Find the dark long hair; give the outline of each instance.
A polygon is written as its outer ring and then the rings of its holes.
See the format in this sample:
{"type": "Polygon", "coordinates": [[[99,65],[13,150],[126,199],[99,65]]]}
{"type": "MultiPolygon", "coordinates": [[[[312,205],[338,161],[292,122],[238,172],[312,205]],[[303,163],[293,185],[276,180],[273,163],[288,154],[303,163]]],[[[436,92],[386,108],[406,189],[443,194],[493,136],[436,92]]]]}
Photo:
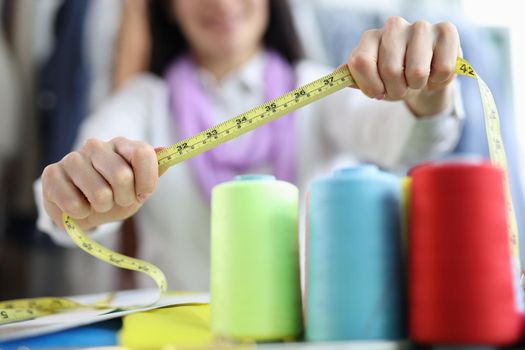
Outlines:
{"type": "MultiPolygon", "coordinates": [[[[149,70],[153,73],[161,76],[169,64],[179,55],[187,51],[189,46],[178,25],[172,17],[169,5],[169,0],[150,0],[149,5],[149,19],[152,45],[149,70]]],[[[297,33],[293,24],[293,20],[287,0],[269,0],[269,19],[268,26],[264,34],[263,39],[265,47],[274,49],[278,52],[291,64],[296,63],[299,59],[303,57],[303,51],[297,33]]]]}

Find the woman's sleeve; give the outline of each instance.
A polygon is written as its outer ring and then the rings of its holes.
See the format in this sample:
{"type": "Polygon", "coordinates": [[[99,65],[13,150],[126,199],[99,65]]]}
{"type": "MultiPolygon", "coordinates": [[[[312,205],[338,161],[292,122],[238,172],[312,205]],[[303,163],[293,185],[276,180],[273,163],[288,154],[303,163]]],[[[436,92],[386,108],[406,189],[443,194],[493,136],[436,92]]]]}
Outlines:
{"type": "MultiPolygon", "coordinates": [[[[96,138],[104,141],[108,141],[117,136],[122,136],[134,140],[149,141],[148,118],[151,108],[151,104],[154,100],[153,96],[158,88],[158,81],[155,77],[143,75],[133,80],[103,103],[95,113],[85,119],[80,128],[75,144],[74,149],[78,149],[87,138],[96,138]]],[[[43,207],[43,199],[41,179],[39,177],[34,184],[34,192],[38,213],[37,227],[42,231],[48,233],[55,242],[62,245],[74,245],[63,229],[55,225],[43,207]]],[[[93,239],[103,239],[103,237],[117,232],[121,225],[121,221],[101,225],[89,233],[93,239]]]]}
{"type": "Polygon", "coordinates": [[[459,86],[455,86],[455,96],[453,105],[448,109],[436,115],[416,118],[403,102],[378,101],[367,97],[360,90],[347,88],[320,101],[320,111],[325,138],[335,152],[348,153],[364,162],[372,162],[386,169],[397,171],[405,170],[417,163],[427,160],[439,158],[454,148],[459,138],[464,113],[459,92],[459,86]]]}

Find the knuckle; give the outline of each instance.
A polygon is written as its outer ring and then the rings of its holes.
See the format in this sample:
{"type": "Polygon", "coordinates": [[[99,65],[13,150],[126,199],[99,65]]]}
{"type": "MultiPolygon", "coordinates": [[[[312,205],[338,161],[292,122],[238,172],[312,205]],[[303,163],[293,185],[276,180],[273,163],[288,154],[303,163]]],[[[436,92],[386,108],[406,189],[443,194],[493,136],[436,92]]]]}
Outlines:
{"type": "Polygon", "coordinates": [[[42,179],[43,183],[47,183],[51,182],[56,179],[60,176],[61,171],[58,165],[55,163],[56,164],[51,164],[46,166],[43,171],[42,174],[42,179]]]}
{"type": "Polygon", "coordinates": [[[110,143],[115,144],[120,144],[125,143],[130,141],[126,138],[122,136],[117,136],[110,140],[110,143]]]}
{"type": "Polygon", "coordinates": [[[142,142],[137,142],[134,148],[132,155],[132,162],[133,164],[140,163],[147,163],[152,159],[156,159],[156,154],[152,146],[142,142]]]}
{"type": "Polygon", "coordinates": [[[55,191],[56,186],[54,184],[50,183],[45,183],[43,180],[42,189],[43,198],[52,202],[56,202],[57,201],[56,190],[55,191]]]}
{"type": "Polygon", "coordinates": [[[120,166],[115,172],[114,177],[114,181],[117,186],[122,186],[127,185],[133,182],[134,178],[133,171],[127,166],[120,166]]]}
{"type": "Polygon", "coordinates": [[[430,73],[428,68],[420,66],[415,66],[417,67],[411,67],[407,68],[406,73],[407,79],[411,80],[420,81],[427,79],[427,78],[429,74],[430,73]]]}
{"type": "Polygon", "coordinates": [[[424,20],[417,20],[412,26],[412,30],[413,28],[414,32],[427,32],[430,28],[431,26],[429,22],[424,20]]]}
{"type": "Polygon", "coordinates": [[[375,38],[380,32],[380,30],[378,29],[371,29],[364,31],[361,36],[361,40],[367,40],[371,38],[375,38]]]}
{"type": "Polygon", "coordinates": [[[453,70],[453,67],[443,62],[437,62],[432,65],[432,70],[434,74],[439,76],[440,77],[447,77],[452,74],[453,70]]]}
{"type": "Polygon", "coordinates": [[[109,206],[110,207],[112,206],[113,194],[112,190],[108,187],[101,187],[94,191],[91,198],[92,202],[93,205],[100,208],[105,208],[109,206]]]}
{"type": "Polygon", "coordinates": [[[452,35],[457,36],[458,34],[457,29],[454,24],[453,24],[449,22],[441,22],[437,24],[436,23],[435,28],[436,30],[439,35],[452,35]]]}
{"type": "Polygon", "coordinates": [[[75,217],[79,218],[87,215],[88,209],[86,205],[79,199],[78,198],[75,198],[68,200],[63,206],[67,213],[74,216],[75,217]]]}
{"type": "Polygon", "coordinates": [[[42,193],[44,198],[48,200],[53,202],[60,199],[55,197],[57,197],[57,193],[56,189],[62,175],[61,174],[62,170],[60,168],[57,164],[52,164],[47,166],[43,171],[42,176],[42,193]]]}
{"type": "Polygon", "coordinates": [[[136,143],[136,147],[134,151],[134,156],[140,159],[153,156],[157,156],[152,146],[140,141],[136,143]]]}
{"type": "Polygon", "coordinates": [[[389,78],[394,78],[399,77],[403,74],[403,70],[402,67],[393,64],[387,63],[385,64],[380,64],[380,71],[382,76],[388,79],[389,78]]]}
{"type": "Polygon", "coordinates": [[[386,29],[397,28],[406,24],[407,22],[405,19],[400,16],[389,16],[385,22],[385,27],[386,29]]]}
{"type": "Polygon", "coordinates": [[[87,153],[91,153],[102,148],[103,147],[103,143],[102,141],[95,138],[89,138],[85,140],[81,148],[83,150],[89,152],[87,153]]]}
{"type": "Polygon", "coordinates": [[[70,168],[78,167],[82,165],[84,163],[84,159],[83,155],[79,152],[78,151],[74,151],[67,154],[62,160],[64,164],[70,168]]]}
{"type": "Polygon", "coordinates": [[[359,52],[357,52],[350,57],[348,61],[348,64],[350,68],[350,70],[355,70],[362,71],[367,69],[372,65],[371,61],[372,62],[371,58],[367,55],[363,53],[359,52]]]}

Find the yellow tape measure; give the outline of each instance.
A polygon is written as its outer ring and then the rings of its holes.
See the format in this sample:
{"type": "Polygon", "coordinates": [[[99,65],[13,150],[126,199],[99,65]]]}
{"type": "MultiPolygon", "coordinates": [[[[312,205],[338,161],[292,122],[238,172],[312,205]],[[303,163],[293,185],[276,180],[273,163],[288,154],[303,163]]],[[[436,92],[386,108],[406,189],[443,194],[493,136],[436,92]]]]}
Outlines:
{"type": "MultiPolygon", "coordinates": [[[[329,74],[250,110],[158,152],[157,156],[160,173],[176,164],[241,135],[279,117],[344,88],[356,84],[346,65],[329,74]]],[[[509,221],[509,239],[516,268],[520,266],[517,227],[507,177],[507,169],[505,153],[501,136],[499,124],[499,118],[493,97],[487,86],[465,59],[457,58],[455,73],[477,79],[483,108],[484,118],[491,160],[505,171],[507,210],[509,221]]],[[[82,231],[68,215],[64,214],[64,226],[67,232],[79,247],[97,258],[118,267],[142,272],[148,275],[154,280],[161,292],[165,292],[167,288],[166,278],[160,269],[149,263],[120,254],[114,252],[93,241],[86,235],[82,231]]],[[[69,303],[52,305],[57,298],[45,298],[47,307],[36,307],[32,304],[25,304],[19,308],[7,307],[6,303],[0,303],[0,324],[18,320],[36,317],[42,314],[57,312],[64,309],[80,306],[69,303]]]]}
{"type": "Polygon", "coordinates": [[[98,259],[118,267],[145,273],[154,280],[161,293],[165,293],[168,290],[166,277],[160,269],[151,263],[138,259],[132,258],[112,251],[88,237],[67,214],[63,214],[63,220],[65,229],[77,246],[98,259]]]}
{"type": "Polygon", "coordinates": [[[174,165],[254,129],[310,103],[338,91],[355,83],[347,67],[345,67],[296,89],[215,126],[160,151],[157,156],[160,171],[164,171],[174,165]]]}
{"type": "Polygon", "coordinates": [[[501,135],[499,116],[493,96],[489,88],[468,62],[462,58],[458,58],[455,71],[459,74],[475,78],[477,82],[480,94],[483,109],[485,129],[488,142],[489,154],[492,163],[504,170],[504,182],[505,191],[510,249],[516,268],[521,272],[521,265],[519,249],[519,235],[515,213],[510,189],[506,156],[503,141],[501,135]]]}
{"type": "Polygon", "coordinates": [[[0,302],[0,324],[10,323],[30,319],[55,313],[63,310],[85,308],[91,308],[104,309],[109,308],[109,304],[103,301],[92,305],[84,305],[65,298],[51,297],[42,297],[40,298],[36,298],[20,299],[0,302]]]}

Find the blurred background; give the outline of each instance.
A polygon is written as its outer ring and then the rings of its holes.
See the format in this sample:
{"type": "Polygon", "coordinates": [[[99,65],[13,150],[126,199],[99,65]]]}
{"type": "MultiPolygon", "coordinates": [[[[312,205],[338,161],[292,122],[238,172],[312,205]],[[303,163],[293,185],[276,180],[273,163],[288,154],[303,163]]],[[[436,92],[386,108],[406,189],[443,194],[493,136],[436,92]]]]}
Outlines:
{"type": "MultiPolygon", "coordinates": [[[[58,247],[35,228],[36,213],[32,186],[46,165],[62,158],[71,148],[80,122],[129,79],[146,67],[148,58],[148,32],[144,12],[146,0],[0,0],[0,299],[86,293],[109,290],[104,278],[98,278],[95,272],[99,263],[79,250],[58,247]],[[67,268],[84,266],[85,276],[91,288],[82,290],[64,276],[67,268]]],[[[423,18],[433,23],[449,20],[459,28],[464,55],[492,89],[499,110],[507,153],[513,198],[521,230],[522,262],[525,255],[525,199],[523,187],[525,170],[525,64],[525,27],[513,1],[437,0],[296,0],[291,2],[296,23],[307,57],[333,66],[343,63],[364,30],[381,26],[388,16],[400,15],[411,21],[423,18]]],[[[480,102],[475,80],[461,78],[461,89],[466,115],[465,129],[455,152],[488,156],[480,102]]],[[[133,241],[126,232],[119,238],[123,252],[134,252],[133,241]]],[[[124,288],[133,287],[128,274],[122,273],[120,285],[124,288]]]]}

